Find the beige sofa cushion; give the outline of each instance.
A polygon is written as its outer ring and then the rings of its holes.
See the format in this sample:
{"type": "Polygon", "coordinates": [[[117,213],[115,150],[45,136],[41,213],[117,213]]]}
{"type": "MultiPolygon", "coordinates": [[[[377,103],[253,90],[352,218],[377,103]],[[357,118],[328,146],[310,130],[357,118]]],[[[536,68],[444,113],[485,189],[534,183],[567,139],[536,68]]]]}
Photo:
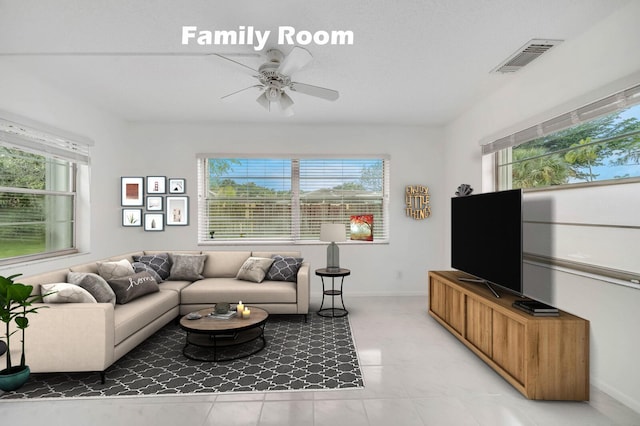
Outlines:
{"type": "Polygon", "coordinates": [[[161,283],[159,283],[159,286],[160,290],[172,290],[178,292],[178,293],[183,289],[188,286],[193,282],[191,281],[164,281],[161,283]]]}
{"type": "Polygon", "coordinates": [[[109,258],[109,261],[116,261],[124,259],[128,260],[131,263],[133,263],[133,256],[140,256],[144,254],[144,252],[142,251],[136,251],[138,252],[133,252],[125,254],[114,256],[109,258]]]}
{"type": "Polygon", "coordinates": [[[182,290],[181,295],[181,304],[212,304],[218,302],[224,302],[235,303],[242,300],[244,304],[271,303],[296,303],[296,284],[291,282],[275,281],[264,281],[260,284],[251,282],[238,280],[234,278],[222,278],[208,279],[206,278],[195,282],[182,290]]]}
{"type": "Polygon", "coordinates": [[[220,277],[225,278],[234,278],[237,274],[243,264],[251,255],[251,251],[207,251],[202,253],[208,256],[207,257],[202,274],[205,278],[216,278],[220,277]]]}
{"type": "Polygon", "coordinates": [[[70,270],[68,269],[61,269],[59,270],[53,271],[31,276],[24,277],[20,276],[15,279],[15,281],[26,285],[33,285],[32,295],[41,295],[40,284],[59,283],[63,282],[67,282],[67,275],[70,270]]]}
{"type": "Polygon", "coordinates": [[[298,258],[302,257],[301,252],[297,251],[283,252],[279,252],[259,251],[253,251],[251,256],[260,257],[272,258],[273,255],[280,255],[284,257],[294,257],[298,258]]]}
{"type": "Polygon", "coordinates": [[[97,262],[91,262],[86,264],[76,265],[71,267],[70,270],[74,272],[78,272],[93,273],[98,274],[98,266],[97,262]]]}
{"type": "Polygon", "coordinates": [[[158,292],[149,294],[123,305],[117,305],[114,311],[115,335],[115,346],[127,338],[166,312],[179,305],[179,294],[172,290],[162,290],[158,292]]]}

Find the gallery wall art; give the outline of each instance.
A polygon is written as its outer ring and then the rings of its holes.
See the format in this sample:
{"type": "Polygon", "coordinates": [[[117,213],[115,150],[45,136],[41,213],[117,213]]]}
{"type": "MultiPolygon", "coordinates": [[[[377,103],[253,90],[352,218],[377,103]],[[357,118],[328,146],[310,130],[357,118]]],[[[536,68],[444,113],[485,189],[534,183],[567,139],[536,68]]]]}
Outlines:
{"type": "Polygon", "coordinates": [[[186,180],[182,178],[167,178],[163,176],[128,176],[121,178],[121,203],[122,209],[121,226],[126,227],[141,227],[146,231],[164,231],[166,226],[187,226],[189,222],[189,196],[176,194],[186,194],[186,180]]]}

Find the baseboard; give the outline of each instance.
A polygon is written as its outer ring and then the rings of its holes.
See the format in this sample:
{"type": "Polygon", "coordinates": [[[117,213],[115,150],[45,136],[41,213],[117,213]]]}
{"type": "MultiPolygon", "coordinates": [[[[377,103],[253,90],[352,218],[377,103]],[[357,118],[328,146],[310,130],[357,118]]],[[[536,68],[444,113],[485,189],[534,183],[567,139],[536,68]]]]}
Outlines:
{"type": "Polygon", "coordinates": [[[620,391],[598,380],[591,379],[592,385],[622,404],[639,413],[640,413],[640,401],[639,401],[620,391]]]}
{"type": "MultiPolygon", "coordinates": [[[[375,297],[424,297],[425,299],[428,297],[428,293],[425,291],[397,292],[352,292],[350,291],[345,294],[345,298],[375,297]]],[[[319,303],[322,299],[322,295],[311,295],[311,301],[316,301],[319,303]]]]}

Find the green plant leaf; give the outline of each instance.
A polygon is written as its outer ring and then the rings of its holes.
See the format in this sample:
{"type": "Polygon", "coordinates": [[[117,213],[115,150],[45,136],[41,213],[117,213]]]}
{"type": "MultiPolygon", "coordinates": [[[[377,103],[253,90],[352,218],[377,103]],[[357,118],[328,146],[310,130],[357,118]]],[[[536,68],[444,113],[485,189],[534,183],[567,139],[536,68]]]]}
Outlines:
{"type": "Polygon", "coordinates": [[[15,283],[9,287],[7,292],[8,298],[16,303],[20,304],[26,301],[30,296],[34,286],[15,283]]]}
{"type": "Polygon", "coordinates": [[[21,316],[19,316],[15,318],[15,321],[19,329],[24,329],[28,327],[29,322],[27,317],[21,316]]]}

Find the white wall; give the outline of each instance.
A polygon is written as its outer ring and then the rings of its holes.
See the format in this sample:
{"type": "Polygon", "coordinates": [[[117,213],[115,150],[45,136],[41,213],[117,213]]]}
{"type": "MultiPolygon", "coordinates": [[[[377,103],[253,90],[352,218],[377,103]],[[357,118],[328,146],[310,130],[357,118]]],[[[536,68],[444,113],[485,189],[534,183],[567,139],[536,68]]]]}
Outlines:
{"type": "Polygon", "coordinates": [[[118,194],[118,188],[102,177],[110,173],[113,164],[117,164],[126,153],[125,140],[126,126],[123,121],[74,98],[19,70],[3,63],[0,73],[0,110],[10,114],[20,116],[69,132],[85,136],[93,140],[96,144],[91,149],[92,162],[90,171],[91,199],[81,198],[78,214],[80,239],[78,245],[82,253],[52,261],[36,261],[12,267],[0,267],[0,274],[5,275],[20,273],[28,275],[81,263],[92,259],[101,258],[126,249],[127,245],[125,241],[118,241],[111,238],[112,228],[118,225],[118,218],[114,218],[104,208],[106,200],[112,198],[110,194],[118,194]]]}
{"type": "MultiPolygon", "coordinates": [[[[513,76],[507,76],[509,83],[500,90],[473,106],[447,127],[447,142],[445,153],[447,160],[447,187],[454,187],[462,183],[469,183],[479,192],[492,188],[492,181],[482,160],[478,142],[508,134],[575,108],[640,82],[640,56],[632,53],[640,51],[640,29],[635,18],[640,15],[640,3],[632,2],[626,7],[585,32],[581,37],[561,44],[513,76]]],[[[591,321],[591,383],[640,412],[640,371],[635,367],[640,349],[640,340],[635,338],[640,320],[640,290],[617,285],[558,269],[552,269],[527,264],[525,268],[525,292],[532,294],[541,293],[559,307],[591,321]]],[[[575,195],[570,189],[552,194],[560,204],[575,195]]],[[[636,222],[637,212],[627,208],[625,221],[630,224],[636,222]]],[[[449,247],[448,222],[443,231],[444,246],[449,247]]],[[[582,197],[591,197],[596,191],[582,190],[582,197]]],[[[574,207],[578,212],[582,204],[578,199],[574,207]]],[[[602,203],[608,203],[607,197],[615,194],[603,195],[602,203]]],[[[615,203],[625,206],[625,201],[618,198],[615,203]]]]}
{"type": "MultiPolygon", "coordinates": [[[[341,245],[340,250],[341,265],[352,270],[352,275],[345,280],[345,298],[357,294],[426,294],[426,270],[442,266],[443,259],[440,230],[443,225],[441,207],[449,195],[444,194],[442,155],[442,130],[415,127],[359,126],[305,126],[158,124],[139,123],[130,126],[128,156],[113,168],[109,179],[113,188],[117,188],[119,175],[160,175],[170,177],[183,177],[187,179],[187,194],[190,198],[190,227],[168,227],[163,233],[148,233],[136,228],[113,228],[113,238],[134,240],[137,247],[151,249],[249,249],[253,247],[223,247],[197,246],[197,204],[196,153],[252,154],[389,154],[391,158],[390,244],[373,244],[341,245]],[[430,186],[433,216],[421,222],[404,216],[404,186],[417,184],[430,186]]],[[[305,245],[274,248],[300,250],[314,269],[326,265],[326,245],[305,245]]],[[[104,207],[116,218],[119,210],[117,198],[104,207]]],[[[313,277],[312,297],[320,296],[320,278],[313,277]]]]}
{"type": "MultiPolygon", "coordinates": [[[[136,124],[126,123],[77,99],[73,99],[52,87],[21,72],[3,67],[0,80],[0,109],[93,139],[90,191],[92,199],[83,201],[79,214],[89,218],[89,235],[86,229],[80,229],[79,234],[90,237],[80,245],[81,254],[60,259],[31,262],[0,269],[2,275],[17,273],[29,275],[104,258],[116,254],[145,249],[191,249],[195,250],[236,248],[197,246],[196,153],[265,154],[273,153],[330,154],[389,154],[391,158],[390,244],[343,245],[341,249],[341,265],[352,269],[352,276],[345,281],[345,297],[357,294],[426,294],[426,270],[441,268],[443,263],[441,232],[443,221],[441,207],[449,197],[444,190],[444,171],[442,162],[443,130],[417,127],[357,126],[218,125],[212,124],[136,124]],[[121,227],[120,176],[149,176],[184,177],[187,181],[187,194],[190,198],[190,227],[167,227],[165,232],[145,232],[140,228],[121,227]],[[416,221],[404,215],[404,187],[417,184],[430,186],[432,200],[432,217],[423,221],[416,221]]],[[[276,249],[299,249],[315,269],[326,264],[326,245],[301,245],[293,247],[272,247],[276,249]]],[[[312,295],[315,299],[320,297],[319,280],[314,275],[312,295]]]]}

